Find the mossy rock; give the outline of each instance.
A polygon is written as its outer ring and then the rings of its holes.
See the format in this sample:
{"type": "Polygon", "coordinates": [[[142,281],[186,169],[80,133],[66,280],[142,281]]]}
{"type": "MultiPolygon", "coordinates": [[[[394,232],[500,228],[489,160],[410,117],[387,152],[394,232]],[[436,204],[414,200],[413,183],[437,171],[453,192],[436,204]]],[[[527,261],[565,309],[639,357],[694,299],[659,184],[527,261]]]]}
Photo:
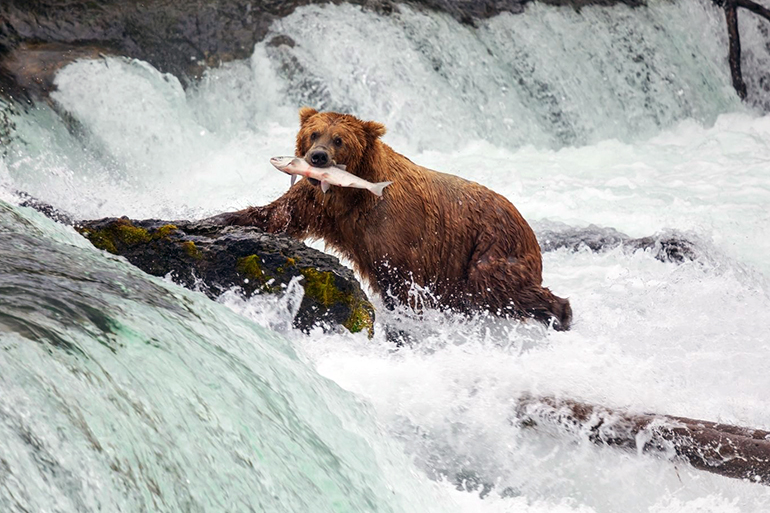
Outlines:
{"type": "Polygon", "coordinates": [[[343,288],[346,284],[333,271],[322,272],[315,268],[307,267],[299,269],[304,278],[303,285],[305,289],[305,297],[327,308],[331,308],[337,305],[344,305],[350,310],[348,318],[341,324],[352,333],[356,333],[366,330],[371,337],[373,333],[374,308],[371,303],[353,290],[344,290],[338,282],[342,281],[343,288]]]}
{"type": "Polygon", "coordinates": [[[166,224],[157,229],[152,235],[153,238],[168,238],[170,235],[178,230],[178,227],[172,224],[166,224]]]}
{"type": "Polygon", "coordinates": [[[369,338],[372,338],[374,334],[374,306],[368,301],[358,301],[352,305],[352,312],[349,318],[342,325],[352,333],[357,333],[365,330],[368,334],[369,338]]]}
{"type": "Polygon", "coordinates": [[[299,271],[305,278],[303,285],[305,289],[305,294],[325,306],[330,306],[337,302],[347,300],[346,295],[342,293],[335,284],[335,279],[334,275],[331,271],[321,272],[314,268],[304,268],[299,271]]]}
{"type": "Polygon", "coordinates": [[[373,335],[374,309],[351,271],[332,256],[322,253],[286,236],[269,234],[252,227],[239,227],[181,221],[172,222],[156,220],[135,221],[125,217],[79,222],[75,228],[100,249],[123,256],[134,265],[155,276],[168,276],[181,285],[203,292],[215,299],[225,291],[237,286],[246,297],[258,294],[281,294],[297,276],[306,291],[293,324],[306,332],[318,325],[330,329],[339,324],[354,333],[365,331],[373,335]]]}
{"type": "Polygon", "coordinates": [[[259,280],[263,283],[267,281],[267,277],[262,269],[260,256],[253,254],[246,257],[244,257],[238,260],[237,268],[239,272],[251,279],[259,280]]]}
{"type": "Polygon", "coordinates": [[[187,255],[193,258],[198,259],[202,259],[202,254],[193,241],[186,241],[181,243],[181,247],[183,248],[187,255]]]}
{"type": "Polygon", "coordinates": [[[87,228],[80,226],[77,227],[78,231],[92,242],[97,248],[102,249],[114,254],[120,254],[122,249],[146,243],[152,240],[152,237],[146,229],[140,227],[136,227],[129,219],[124,217],[99,228],[87,228]]]}

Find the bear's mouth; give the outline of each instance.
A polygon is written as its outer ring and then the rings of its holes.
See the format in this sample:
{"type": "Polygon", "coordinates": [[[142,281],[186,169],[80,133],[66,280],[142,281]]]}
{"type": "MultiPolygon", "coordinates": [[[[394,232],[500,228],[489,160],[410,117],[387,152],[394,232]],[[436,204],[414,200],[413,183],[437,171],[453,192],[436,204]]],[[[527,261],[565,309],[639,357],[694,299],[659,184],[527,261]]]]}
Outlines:
{"type": "Polygon", "coordinates": [[[320,184],[320,181],[316,179],[307,177],[307,179],[312,185],[317,186],[320,184]]]}

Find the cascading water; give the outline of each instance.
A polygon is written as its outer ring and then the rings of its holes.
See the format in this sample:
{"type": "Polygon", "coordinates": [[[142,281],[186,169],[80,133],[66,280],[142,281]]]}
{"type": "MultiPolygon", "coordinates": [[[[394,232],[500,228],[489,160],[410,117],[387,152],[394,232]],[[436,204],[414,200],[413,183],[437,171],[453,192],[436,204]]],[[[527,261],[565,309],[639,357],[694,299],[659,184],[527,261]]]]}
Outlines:
{"type": "Polygon", "coordinates": [[[304,9],[274,25],[274,33],[292,37],[296,43],[267,50],[281,65],[280,72],[287,80],[286,93],[297,103],[319,105],[326,109],[360,112],[361,116],[382,120],[397,133],[422,134],[414,141],[416,148],[452,148],[468,140],[481,139],[510,148],[530,143],[543,148],[592,143],[609,138],[631,139],[650,135],[680,119],[695,118],[711,124],[718,113],[738,107],[718,57],[724,52],[714,14],[699,8],[658,4],[640,11],[624,7],[589,9],[581,13],[535,5],[523,16],[504,14],[483,23],[476,29],[461,26],[448,17],[428,16],[403,9],[398,19],[374,19],[354,7],[342,8],[332,16],[339,21],[329,24],[328,10],[322,7],[304,9]],[[695,39],[692,32],[671,22],[671,16],[713,29],[695,39]]]}
{"type": "MultiPolygon", "coordinates": [[[[73,63],[59,72],[51,103],[25,109],[0,104],[0,327],[0,511],[288,511],[761,512],[770,509],[768,488],[698,472],[683,465],[522,430],[511,418],[515,399],[525,392],[561,395],[605,405],[770,428],[767,313],[770,303],[770,118],[747,111],[730,87],[722,14],[710,4],[694,2],[572,9],[530,4],[522,15],[502,14],[472,27],[404,7],[388,17],[347,5],[307,6],[276,22],[249,60],[223,64],[189,89],[143,62],[113,57],[73,63]],[[610,226],[635,237],[675,229],[698,241],[701,259],[680,265],[659,262],[644,252],[546,252],[544,283],[573,302],[576,326],[566,334],[488,318],[466,320],[430,311],[412,327],[421,339],[416,347],[396,350],[383,337],[383,323],[402,314],[379,311],[376,336],[292,332],[284,309],[260,297],[245,300],[232,291],[215,302],[149,276],[94,248],[72,231],[14,203],[13,190],[25,191],[81,218],[122,215],[171,219],[193,218],[269,201],[286,191],[289,180],[268,165],[268,157],[292,152],[298,105],[346,111],[387,124],[386,142],[418,163],[480,182],[508,197],[536,229],[556,223],[610,226]]],[[[770,60],[762,24],[740,18],[752,105],[762,106],[763,65],[770,60]]]]}
{"type": "Polygon", "coordinates": [[[0,439],[0,505],[3,511],[238,511],[426,511],[430,502],[415,496],[406,501],[396,485],[387,481],[388,466],[394,476],[408,464],[404,456],[382,444],[373,450],[368,441],[380,436],[362,404],[310,369],[280,335],[260,327],[197,294],[151,279],[119,259],[105,257],[70,231],[0,201],[0,369],[0,439]]]}

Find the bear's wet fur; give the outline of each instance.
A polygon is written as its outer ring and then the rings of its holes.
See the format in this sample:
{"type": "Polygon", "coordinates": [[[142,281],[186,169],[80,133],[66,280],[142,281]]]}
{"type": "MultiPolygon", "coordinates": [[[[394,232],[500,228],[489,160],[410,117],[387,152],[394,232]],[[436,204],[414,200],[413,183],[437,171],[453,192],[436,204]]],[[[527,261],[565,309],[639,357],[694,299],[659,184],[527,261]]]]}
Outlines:
{"type": "Polygon", "coordinates": [[[228,224],[256,226],[273,233],[286,233],[299,239],[320,238],[350,260],[361,275],[390,307],[397,303],[414,305],[414,290],[429,290],[420,298],[421,304],[471,314],[485,310],[504,317],[533,318],[559,330],[569,330],[572,316],[569,300],[556,296],[542,285],[542,262],[540,248],[533,231],[515,207],[504,197],[476,183],[419,166],[380,141],[386,129],[382,124],[334,112],[321,112],[305,107],[300,110],[301,126],[296,139],[296,155],[319,167],[344,164],[348,171],[371,182],[391,181],[381,199],[367,190],[332,186],[325,195],[315,180],[301,180],[273,203],[217,216],[228,224]]]}

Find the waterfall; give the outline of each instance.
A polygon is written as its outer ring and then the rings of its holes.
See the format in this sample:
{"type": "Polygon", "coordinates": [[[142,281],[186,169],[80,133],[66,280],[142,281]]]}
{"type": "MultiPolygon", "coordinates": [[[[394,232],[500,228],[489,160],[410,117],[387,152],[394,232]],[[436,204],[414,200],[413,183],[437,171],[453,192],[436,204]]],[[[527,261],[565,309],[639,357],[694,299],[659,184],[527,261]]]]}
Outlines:
{"type": "Polygon", "coordinates": [[[584,513],[764,512],[770,509],[768,488],[706,474],[679,463],[577,443],[556,433],[533,434],[511,416],[516,397],[528,392],[568,397],[638,412],[650,411],[770,429],[767,397],[770,219],[770,134],[767,26],[751,16],[740,16],[749,103],[742,104],[731,86],[723,14],[713,3],[697,0],[625,6],[558,7],[529,2],[520,15],[503,14],[465,26],[449,16],[401,5],[390,15],[347,4],[306,5],[275,22],[249,58],[210,69],[190,87],[142,61],[115,56],[74,62],[58,72],[49,103],[0,106],[0,511],[360,511],[584,513]],[[285,309],[260,296],[246,300],[233,289],[216,301],[140,272],[125,261],[93,248],[76,232],[15,204],[14,190],[25,191],[82,219],[125,215],[135,218],[190,219],[271,201],[289,189],[289,179],[271,167],[268,158],[293,152],[299,106],[345,111],[386,124],[385,141],[416,163],[484,184],[511,200],[534,227],[601,225],[638,237],[673,230],[697,242],[702,259],[680,265],[660,262],[645,252],[562,250],[544,253],[544,282],[574,305],[575,326],[565,334],[492,318],[466,319],[431,310],[412,322],[421,344],[397,349],[386,341],[383,324],[403,313],[379,310],[375,336],[291,331],[285,309]]]}
{"type": "Polygon", "coordinates": [[[106,257],[74,233],[26,209],[19,209],[0,201],[0,432],[0,508],[4,511],[342,511],[429,511],[432,506],[418,496],[404,500],[417,477],[401,480],[406,489],[386,476],[395,477],[410,465],[404,456],[385,444],[373,448],[370,441],[381,437],[365,406],[302,362],[287,340],[200,296],[145,275],[122,260],[106,257]]]}

